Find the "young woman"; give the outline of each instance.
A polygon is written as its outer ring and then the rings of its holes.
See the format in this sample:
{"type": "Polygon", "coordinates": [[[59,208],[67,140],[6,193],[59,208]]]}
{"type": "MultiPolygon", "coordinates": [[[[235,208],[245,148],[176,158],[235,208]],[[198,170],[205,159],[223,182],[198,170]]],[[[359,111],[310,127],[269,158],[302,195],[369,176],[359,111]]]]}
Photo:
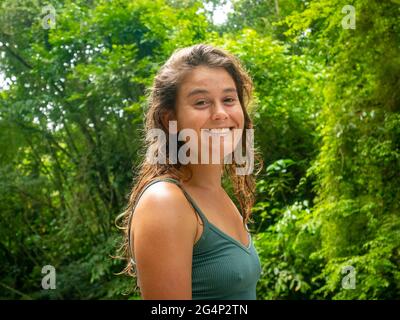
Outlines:
{"type": "Polygon", "coordinates": [[[128,262],[124,272],[137,276],[137,282],[143,299],[256,299],[256,285],[261,273],[259,258],[247,227],[254,201],[254,173],[239,176],[236,170],[238,166],[235,156],[227,165],[223,160],[241,144],[243,150],[249,150],[247,135],[254,128],[247,111],[252,95],[252,82],[237,59],[229,53],[209,45],[200,44],[175,51],[155,77],[149,98],[149,108],[146,114],[146,152],[158,150],[157,155],[165,155],[168,161],[152,161],[151,154],[142,163],[125,212],[121,215],[124,219],[125,239],[123,249],[128,262]],[[183,164],[178,155],[173,162],[168,148],[177,142],[178,151],[183,142],[176,138],[182,129],[190,129],[197,134],[194,141],[199,147],[190,151],[192,158],[199,160],[183,164]],[[223,177],[229,178],[236,198],[240,205],[241,214],[222,186],[223,177]],[[205,148],[204,132],[220,140],[220,146],[210,143],[205,148]],[[152,139],[150,132],[154,129],[163,130],[166,139],[152,139]],[[201,160],[203,150],[209,151],[208,163],[201,160]],[[175,121],[177,131],[170,133],[171,121],[175,121]],[[216,152],[219,162],[209,160],[216,152]],[[238,139],[233,133],[235,129],[242,133],[238,139]]]}

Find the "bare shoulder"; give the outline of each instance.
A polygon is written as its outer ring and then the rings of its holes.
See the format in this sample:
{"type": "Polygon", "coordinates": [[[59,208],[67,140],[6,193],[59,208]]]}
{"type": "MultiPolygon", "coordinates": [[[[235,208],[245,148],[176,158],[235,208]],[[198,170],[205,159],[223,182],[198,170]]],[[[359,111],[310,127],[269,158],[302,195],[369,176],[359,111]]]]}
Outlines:
{"type": "Polygon", "coordinates": [[[133,240],[133,248],[142,295],[143,299],[191,299],[191,276],[193,244],[196,233],[196,220],[191,207],[181,189],[175,184],[163,181],[159,181],[145,190],[138,202],[132,220],[131,236],[133,240]]]}
{"type": "Polygon", "coordinates": [[[195,228],[196,224],[195,217],[193,213],[193,209],[180,188],[174,183],[164,181],[160,181],[153,184],[146,189],[141,196],[137,204],[133,218],[136,224],[147,221],[154,221],[163,222],[165,226],[177,228],[175,227],[183,226],[190,227],[191,223],[195,228]]]}

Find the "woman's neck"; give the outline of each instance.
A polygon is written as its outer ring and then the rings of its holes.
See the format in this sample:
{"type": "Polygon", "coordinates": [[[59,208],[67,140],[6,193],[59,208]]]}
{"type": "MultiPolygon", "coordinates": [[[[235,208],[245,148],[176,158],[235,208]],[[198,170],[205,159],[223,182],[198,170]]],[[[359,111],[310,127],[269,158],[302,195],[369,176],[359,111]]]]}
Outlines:
{"type": "Polygon", "coordinates": [[[192,171],[192,176],[190,180],[185,183],[190,186],[195,187],[209,191],[221,191],[222,187],[222,166],[219,164],[191,164],[186,166],[192,171]]]}

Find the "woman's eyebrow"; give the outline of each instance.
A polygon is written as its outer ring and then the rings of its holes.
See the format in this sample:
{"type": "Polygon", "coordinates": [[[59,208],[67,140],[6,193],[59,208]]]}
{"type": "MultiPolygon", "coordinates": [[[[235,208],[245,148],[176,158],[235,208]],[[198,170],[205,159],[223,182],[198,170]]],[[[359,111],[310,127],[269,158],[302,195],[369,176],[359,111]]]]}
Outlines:
{"type": "MultiPolygon", "coordinates": [[[[190,97],[194,95],[199,94],[205,93],[208,94],[209,92],[208,90],[204,89],[197,88],[192,90],[191,90],[187,96],[188,97],[190,97]]],[[[222,91],[225,93],[230,92],[235,92],[236,94],[237,90],[234,88],[226,88],[222,91]]]]}

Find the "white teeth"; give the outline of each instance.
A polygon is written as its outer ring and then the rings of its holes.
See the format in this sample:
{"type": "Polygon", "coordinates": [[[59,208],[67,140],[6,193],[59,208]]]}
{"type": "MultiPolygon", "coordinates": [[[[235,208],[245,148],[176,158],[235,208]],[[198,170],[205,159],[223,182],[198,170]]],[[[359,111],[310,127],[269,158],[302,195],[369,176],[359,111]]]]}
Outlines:
{"type": "Polygon", "coordinates": [[[208,129],[206,130],[213,134],[225,134],[229,132],[230,130],[230,128],[217,128],[213,129],[208,129]]]}

